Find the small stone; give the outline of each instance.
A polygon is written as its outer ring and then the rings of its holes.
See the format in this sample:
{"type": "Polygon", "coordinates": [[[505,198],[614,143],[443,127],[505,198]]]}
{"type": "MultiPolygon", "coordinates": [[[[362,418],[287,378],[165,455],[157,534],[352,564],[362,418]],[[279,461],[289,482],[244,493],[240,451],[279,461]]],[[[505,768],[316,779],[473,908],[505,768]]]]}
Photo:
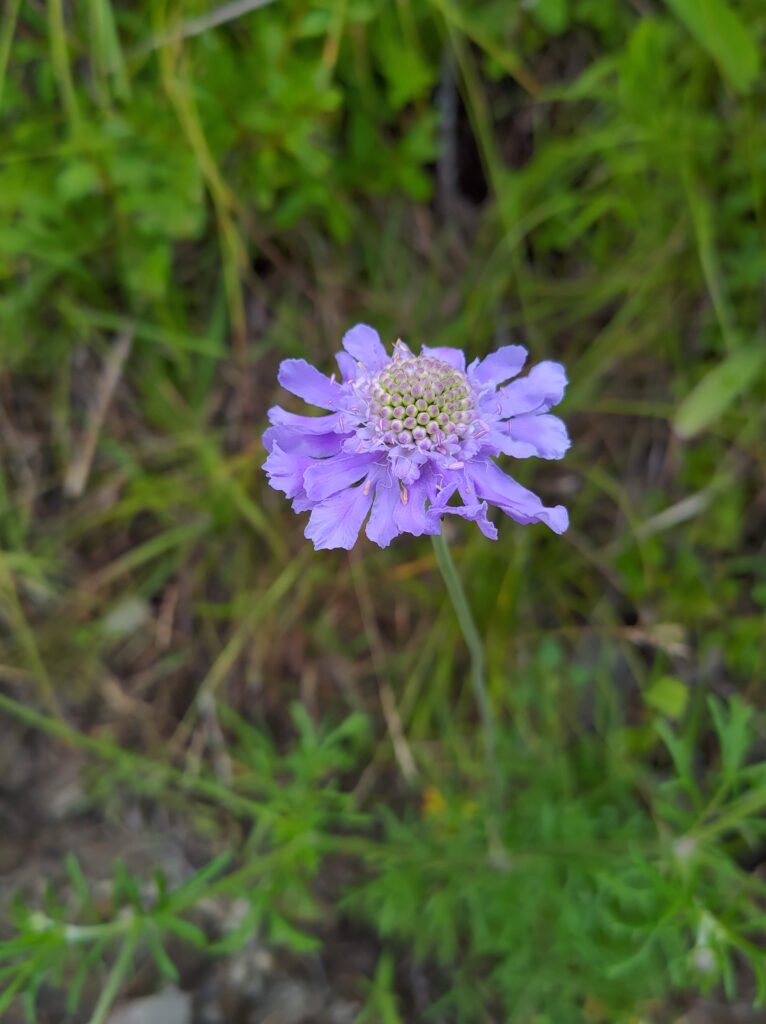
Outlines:
{"type": "Polygon", "coordinates": [[[191,1024],[192,1016],[192,1003],[191,996],[172,986],[155,995],[133,1000],[113,1010],[108,1019],[108,1024],[191,1024]]]}
{"type": "Polygon", "coordinates": [[[258,1024],[310,1024],[319,1018],[324,1000],[308,986],[293,980],[285,980],[279,982],[272,987],[263,1006],[259,1008],[257,1018],[251,1018],[253,1024],[257,1019],[258,1024]]]}

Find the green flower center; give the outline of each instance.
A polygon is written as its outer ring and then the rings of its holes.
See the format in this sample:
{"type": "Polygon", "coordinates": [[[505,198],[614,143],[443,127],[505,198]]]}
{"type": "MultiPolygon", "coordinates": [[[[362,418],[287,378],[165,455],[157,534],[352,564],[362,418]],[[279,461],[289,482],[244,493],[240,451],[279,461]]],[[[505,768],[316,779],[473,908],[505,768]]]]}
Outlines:
{"type": "Polygon", "coordinates": [[[396,357],[373,378],[370,387],[370,410],[372,423],[388,445],[412,446],[427,450],[446,450],[445,446],[459,442],[468,434],[475,416],[473,391],[464,373],[433,357],[396,357]]]}

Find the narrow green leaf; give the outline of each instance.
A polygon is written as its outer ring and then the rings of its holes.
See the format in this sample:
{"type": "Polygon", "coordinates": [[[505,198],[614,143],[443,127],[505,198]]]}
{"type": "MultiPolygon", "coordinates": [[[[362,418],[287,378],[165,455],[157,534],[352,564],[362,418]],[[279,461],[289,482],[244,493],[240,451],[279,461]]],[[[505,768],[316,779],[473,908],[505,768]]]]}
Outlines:
{"type": "Polygon", "coordinates": [[[163,930],[171,933],[196,948],[203,949],[209,944],[205,931],[183,918],[163,914],[155,917],[154,923],[163,930]]]}
{"type": "Polygon", "coordinates": [[[760,71],[760,55],[755,39],[744,22],[726,0],[666,0],[667,5],[686,26],[699,43],[717,63],[738,92],[746,92],[753,84],[760,71]]]}
{"type": "Polygon", "coordinates": [[[761,339],[757,344],[733,353],[703,377],[681,403],[674,418],[673,425],[678,435],[685,439],[692,438],[710,426],[725,413],[738,397],[754,383],[766,360],[766,343],[761,339]]]}
{"type": "Polygon", "coordinates": [[[65,861],[66,870],[71,884],[79,899],[81,908],[87,907],[89,900],[89,892],[88,885],[77,858],[74,853],[69,852],[66,856],[65,861]]]}
{"type": "Polygon", "coordinates": [[[724,778],[727,783],[732,784],[745,762],[747,753],[754,738],[752,726],[753,708],[736,695],[726,704],[713,697],[709,697],[708,704],[721,749],[721,765],[724,778]]]}
{"type": "Polygon", "coordinates": [[[179,975],[178,971],[175,965],[164,948],[161,938],[156,932],[149,930],[144,933],[144,939],[162,977],[167,981],[174,983],[178,981],[179,975]]]}

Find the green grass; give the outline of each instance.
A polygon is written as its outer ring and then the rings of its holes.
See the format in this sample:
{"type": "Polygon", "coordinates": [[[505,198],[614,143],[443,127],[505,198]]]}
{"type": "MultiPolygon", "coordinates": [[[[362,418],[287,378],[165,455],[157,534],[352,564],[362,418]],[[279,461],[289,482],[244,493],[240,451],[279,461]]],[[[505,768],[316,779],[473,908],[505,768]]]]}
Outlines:
{"type": "Polygon", "coordinates": [[[56,986],[70,993],[71,1012],[98,1024],[144,954],[169,977],[171,936],[222,954],[260,934],[300,952],[333,943],[322,923],[326,900],[369,930],[380,953],[375,981],[359,978],[360,1022],[413,1019],[404,963],[413,955],[431,981],[433,1020],[536,1022],[662,1020],[706,991],[725,1001],[763,999],[764,679],[766,674],[764,230],[766,226],[766,83],[760,64],[766,17],[759,0],[649,3],[540,0],[535,5],[427,0],[269,3],[215,27],[202,4],[37,4],[6,3],[0,28],[0,705],[9,742],[0,746],[4,773],[19,746],[73,751],[90,813],[110,824],[137,798],[166,809],[180,835],[194,834],[211,866],[175,887],[114,863],[108,904],[94,900],[73,848],[51,895],[22,891],[0,945],[0,1006],[33,1009],[36,995],[56,986]],[[563,410],[575,443],[563,464],[522,464],[518,478],[571,509],[572,527],[562,539],[504,521],[497,544],[451,523],[451,543],[485,646],[505,794],[498,849],[487,849],[488,781],[463,644],[428,545],[406,538],[384,553],[364,542],[349,556],[312,552],[287,504],[264,483],[260,440],[281,357],[302,355],[327,369],[343,331],[359,319],[376,324],[386,339],[460,345],[478,356],[511,339],[566,363],[572,383],[563,410]],[[199,906],[247,897],[249,910],[229,935],[199,932],[199,906]],[[324,867],[347,865],[333,893],[323,889],[324,867]],[[80,987],[93,972],[101,980],[95,1003],[80,987]]]}

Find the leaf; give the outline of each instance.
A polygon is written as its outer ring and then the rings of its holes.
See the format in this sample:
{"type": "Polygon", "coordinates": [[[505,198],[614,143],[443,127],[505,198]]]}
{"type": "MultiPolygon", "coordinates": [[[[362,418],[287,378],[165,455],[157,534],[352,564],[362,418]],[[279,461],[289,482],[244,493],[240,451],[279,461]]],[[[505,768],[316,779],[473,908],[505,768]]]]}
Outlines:
{"type": "Polygon", "coordinates": [[[645,696],[646,702],[662,714],[669,718],[674,719],[680,718],[686,707],[688,699],[688,691],[686,685],[680,680],[672,676],[663,676],[654,682],[649,688],[645,696]]]}
{"type": "Polygon", "coordinates": [[[685,439],[691,439],[706,429],[722,416],[739,396],[751,386],[766,361],[766,344],[761,340],[758,344],[733,353],[702,378],[682,402],[676,413],[673,423],[676,434],[685,439]]]}
{"type": "Polygon", "coordinates": [[[76,201],[91,195],[95,195],[102,189],[102,181],[96,168],[88,160],[71,160],[59,174],[55,182],[56,195],[65,203],[76,201]]]}
{"type": "Polygon", "coordinates": [[[184,910],[200,901],[206,893],[210,885],[220,876],[231,859],[231,852],[226,850],[216,856],[185,882],[170,893],[165,901],[162,910],[167,911],[184,910]]]}
{"type": "Polygon", "coordinates": [[[732,698],[727,705],[711,696],[708,702],[715,729],[718,736],[721,752],[721,762],[724,779],[728,784],[732,784],[745,761],[746,756],[753,739],[752,730],[753,709],[739,697],[732,698]]]}
{"type": "Polygon", "coordinates": [[[155,916],[154,921],[157,926],[163,930],[170,932],[196,948],[203,949],[207,947],[209,941],[204,931],[184,918],[162,914],[155,916]]]}
{"type": "Polygon", "coordinates": [[[321,948],[321,942],[315,937],[298,929],[285,918],[275,913],[270,919],[269,938],[275,945],[281,945],[296,953],[314,953],[321,948]]]}
{"type": "Polygon", "coordinates": [[[121,100],[127,99],[130,94],[130,87],[123,53],[113,11],[109,0],[91,0],[90,7],[91,32],[94,61],[99,74],[106,79],[109,75],[113,75],[114,95],[121,100]]]}
{"type": "Polygon", "coordinates": [[[77,895],[81,907],[86,907],[89,902],[89,892],[88,885],[77,858],[74,854],[70,852],[66,855],[65,862],[66,870],[73,889],[77,895]]]}
{"type": "Polygon", "coordinates": [[[725,0],[666,0],[667,5],[686,26],[699,43],[719,65],[737,91],[746,93],[753,84],[760,71],[760,57],[756,42],[745,23],[725,0]]]}
{"type": "Polygon", "coordinates": [[[528,5],[531,14],[542,28],[553,35],[558,35],[565,31],[569,24],[568,0],[536,0],[528,5]]]}
{"type": "Polygon", "coordinates": [[[164,948],[160,936],[152,930],[148,930],[144,935],[144,939],[151,953],[155,963],[161,975],[166,981],[177,982],[179,978],[179,974],[175,965],[164,948]]]}
{"type": "Polygon", "coordinates": [[[668,102],[668,96],[673,95],[678,78],[678,70],[672,56],[677,52],[680,30],[672,21],[645,17],[639,21],[630,36],[619,65],[619,98],[630,118],[639,120],[647,131],[660,138],[667,129],[668,118],[675,119],[678,115],[678,107],[668,102]]]}
{"type": "Polygon", "coordinates": [[[693,770],[693,759],[692,740],[690,734],[682,737],[675,733],[665,720],[660,720],[655,725],[656,731],[670,754],[674,764],[679,781],[690,794],[696,797],[698,789],[693,770]]]}

